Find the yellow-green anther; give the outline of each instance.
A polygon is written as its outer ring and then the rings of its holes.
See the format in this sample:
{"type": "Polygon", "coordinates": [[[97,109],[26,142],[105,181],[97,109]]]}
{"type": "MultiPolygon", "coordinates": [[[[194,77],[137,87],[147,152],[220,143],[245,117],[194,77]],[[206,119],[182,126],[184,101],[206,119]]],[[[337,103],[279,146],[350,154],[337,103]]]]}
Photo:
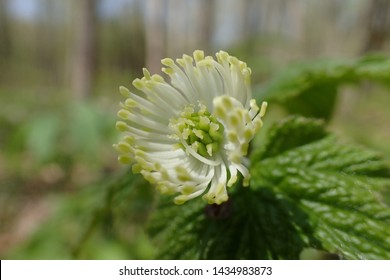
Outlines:
{"type": "Polygon", "coordinates": [[[126,120],[129,119],[130,115],[130,112],[124,109],[121,109],[117,114],[119,118],[126,120]]]}
{"type": "Polygon", "coordinates": [[[131,145],[132,146],[134,145],[135,139],[133,136],[125,136],[123,139],[123,141],[131,145]]]}
{"type": "MultiPolygon", "coordinates": [[[[136,164],[132,165],[132,172],[135,173],[140,173],[143,169],[141,165],[139,164],[136,164]]],[[[122,163],[120,159],[118,160],[122,163]]]]}
{"type": "Polygon", "coordinates": [[[121,142],[116,145],[117,150],[122,153],[130,153],[132,150],[131,146],[127,143],[123,142],[121,142]]]}
{"type": "Polygon", "coordinates": [[[124,86],[120,86],[119,89],[120,92],[122,96],[126,98],[130,97],[130,95],[131,95],[129,90],[125,87],[124,86]]]}
{"type": "Polygon", "coordinates": [[[138,103],[134,100],[130,98],[128,98],[127,100],[126,98],[125,104],[126,106],[131,108],[139,106],[138,105],[138,103]]]}
{"type": "Polygon", "coordinates": [[[186,169],[181,166],[177,166],[176,169],[177,174],[177,178],[181,181],[185,182],[186,181],[191,181],[192,179],[192,178],[186,169]]]}
{"type": "Polygon", "coordinates": [[[144,82],[141,80],[137,78],[137,79],[134,80],[132,84],[133,84],[133,86],[139,90],[142,90],[144,87],[144,82]]]}
{"type": "Polygon", "coordinates": [[[185,195],[188,195],[194,192],[195,189],[193,185],[184,185],[182,188],[181,192],[185,195]]]}
{"type": "Polygon", "coordinates": [[[122,164],[128,164],[132,163],[132,159],[129,156],[125,155],[121,155],[118,157],[118,161],[122,164]]]}
{"type": "Polygon", "coordinates": [[[121,121],[117,121],[116,123],[116,127],[119,131],[123,132],[128,130],[128,126],[125,122],[121,121]]]}

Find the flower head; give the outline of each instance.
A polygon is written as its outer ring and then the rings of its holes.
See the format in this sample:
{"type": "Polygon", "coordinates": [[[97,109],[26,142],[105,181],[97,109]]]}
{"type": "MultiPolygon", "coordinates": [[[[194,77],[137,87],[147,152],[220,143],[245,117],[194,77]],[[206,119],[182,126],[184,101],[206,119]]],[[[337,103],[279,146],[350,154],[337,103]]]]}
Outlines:
{"type": "Polygon", "coordinates": [[[223,51],[218,52],[215,59],[210,56],[205,57],[203,51],[195,51],[193,57],[186,55],[175,61],[168,58],[161,60],[166,67],[161,70],[170,77],[171,83],[167,83],[161,75],[152,75],[144,68],[144,78],[134,80],[133,85],[140,93],[129,92],[126,88],[120,86],[120,91],[126,99],[117,115],[123,120],[117,122],[117,129],[124,133],[122,140],[115,146],[119,153],[119,161],[126,164],[131,164],[134,172],[140,173],[163,194],[178,194],[174,200],[177,205],[201,195],[209,203],[220,204],[228,200],[227,187],[231,187],[237,180],[238,173],[242,174],[244,187],[249,184],[250,175],[245,163],[249,143],[261,127],[266,105],[264,101],[260,109],[251,97],[250,79],[251,71],[245,63],[223,51]]]}

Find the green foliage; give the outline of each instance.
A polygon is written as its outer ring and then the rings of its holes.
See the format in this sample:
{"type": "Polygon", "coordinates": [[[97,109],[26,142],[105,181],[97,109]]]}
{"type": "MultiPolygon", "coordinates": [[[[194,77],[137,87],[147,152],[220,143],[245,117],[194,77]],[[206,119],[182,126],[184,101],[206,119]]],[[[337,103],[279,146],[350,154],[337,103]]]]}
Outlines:
{"type": "Polygon", "coordinates": [[[272,129],[268,132],[267,141],[261,148],[261,153],[260,151],[253,155],[252,155],[251,161],[256,162],[267,157],[272,157],[285,151],[320,139],[324,137],[328,134],[323,127],[323,122],[320,120],[310,119],[295,117],[290,117],[278,123],[278,129],[272,129]]]}
{"type": "Polygon", "coordinates": [[[289,118],[271,129],[264,149],[257,151],[252,158],[252,180],[250,188],[235,186],[231,193],[229,202],[221,205],[207,205],[199,200],[190,202],[184,206],[176,206],[169,202],[162,202],[150,224],[150,232],[158,244],[160,258],[177,259],[298,259],[302,251],[311,247],[327,251],[348,259],[390,259],[390,242],[388,234],[390,230],[390,209],[378,200],[379,190],[390,184],[388,166],[374,153],[365,149],[341,143],[334,137],[327,134],[321,122],[303,118],[289,118]]]}
{"type": "Polygon", "coordinates": [[[97,152],[108,143],[114,142],[116,132],[113,127],[115,123],[115,117],[110,115],[105,112],[101,112],[98,107],[90,104],[82,103],[71,103],[66,109],[66,122],[62,132],[65,144],[68,144],[66,150],[62,149],[65,155],[69,149],[74,154],[78,154],[78,156],[91,161],[94,161],[102,155],[97,152]]]}
{"type": "Polygon", "coordinates": [[[116,132],[114,128],[115,118],[99,111],[95,106],[82,103],[71,103],[62,108],[59,108],[55,111],[50,111],[43,114],[39,113],[34,114],[18,128],[11,132],[9,136],[5,139],[7,151],[11,153],[21,153],[22,151],[31,154],[36,165],[59,161],[59,159],[66,159],[67,162],[78,161],[83,161],[91,163],[102,159],[102,154],[96,151],[106,149],[106,143],[112,143],[116,132]]]}
{"type": "MultiPolygon", "coordinates": [[[[160,249],[158,258],[171,259],[296,259],[305,242],[295,232],[295,225],[290,222],[284,210],[286,208],[293,211],[292,215],[300,216],[305,214],[287,202],[276,199],[275,195],[271,189],[251,190],[237,185],[238,191],[231,194],[230,202],[220,205],[206,205],[201,201],[192,201],[185,205],[186,209],[180,209],[171,202],[158,209],[154,218],[150,224],[150,231],[153,236],[155,235],[160,249]]],[[[305,224],[300,225],[305,228],[305,224]]]]}
{"type": "Polygon", "coordinates": [[[60,121],[58,116],[47,115],[45,116],[41,116],[33,119],[27,127],[26,137],[27,147],[38,161],[41,162],[48,160],[54,156],[54,152],[56,149],[56,143],[58,143],[60,130],[59,121],[60,121]]]}
{"type": "Polygon", "coordinates": [[[330,119],[334,109],[337,94],[339,86],[347,84],[355,84],[367,80],[379,82],[390,85],[390,58],[385,56],[376,55],[372,55],[352,61],[320,61],[316,63],[302,64],[295,64],[291,65],[266,86],[255,89],[256,95],[262,100],[266,100],[270,102],[280,102],[291,114],[298,114],[309,117],[322,118],[326,120],[330,119]]]}
{"type": "Polygon", "coordinates": [[[152,190],[140,176],[136,176],[128,171],[110,181],[90,186],[67,197],[51,199],[55,206],[52,210],[53,214],[28,241],[22,244],[7,256],[8,259],[149,259],[154,257],[154,249],[142,228],[148,216],[154,199],[152,190]]]}

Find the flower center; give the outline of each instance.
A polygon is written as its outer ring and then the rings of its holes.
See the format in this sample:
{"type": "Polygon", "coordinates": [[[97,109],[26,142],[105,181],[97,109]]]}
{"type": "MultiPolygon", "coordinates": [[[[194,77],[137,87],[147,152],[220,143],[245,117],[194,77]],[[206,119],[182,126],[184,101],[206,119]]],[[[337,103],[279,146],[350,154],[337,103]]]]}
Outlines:
{"type": "Polygon", "coordinates": [[[211,157],[220,150],[221,143],[223,139],[224,129],[223,125],[208,111],[205,105],[199,103],[197,112],[194,105],[187,105],[177,118],[172,118],[170,121],[169,126],[174,132],[174,134],[170,136],[181,141],[179,146],[185,150],[190,148],[200,155],[207,158],[211,157]]]}

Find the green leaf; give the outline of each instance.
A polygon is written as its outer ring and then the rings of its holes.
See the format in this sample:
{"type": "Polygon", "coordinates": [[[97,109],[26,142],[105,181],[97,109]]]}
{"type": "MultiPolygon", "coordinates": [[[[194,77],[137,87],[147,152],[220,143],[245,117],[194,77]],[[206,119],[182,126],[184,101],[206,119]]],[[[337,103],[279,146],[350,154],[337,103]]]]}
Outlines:
{"type": "Polygon", "coordinates": [[[268,133],[268,141],[263,149],[256,152],[252,158],[252,180],[250,188],[244,188],[239,183],[231,189],[228,202],[221,205],[207,205],[200,199],[189,202],[182,206],[173,205],[171,201],[164,198],[149,225],[149,231],[159,249],[158,258],[169,259],[297,259],[306,254],[309,248],[316,248],[322,255],[337,256],[349,259],[390,259],[390,210],[380,200],[379,190],[390,184],[388,166],[374,153],[365,149],[342,143],[325,131],[322,122],[299,117],[288,119],[274,126],[268,133]]]}
{"type": "Polygon", "coordinates": [[[285,103],[284,105],[288,110],[292,114],[299,114],[310,117],[319,118],[327,120],[331,117],[336,103],[337,91],[337,85],[332,82],[324,82],[322,83],[315,83],[305,90],[301,92],[298,98],[294,98],[285,103]]]}
{"type": "MultiPolygon", "coordinates": [[[[390,259],[390,209],[378,199],[379,195],[376,191],[389,186],[389,172],[386,164],[374,153],[363,148],[341,143],[332,136],[327,136],[314,142],[288,149],[270,158],[266,158],[256,163],[252,169],[252,187],[271,189],[279,193],[280,199],[290,201],[306,214],[311,231],[301,230],[303,236],[310,239],[319,241],[321,248],[339,254],[348,259],[390,259]]],[[[317,247],[318,244],[312,244],[308,241],[307,246],[317,247]]]]}
{"type": "Polygon", "coordinates": [[[324,137],[328,134],[324,128],[324,124],[323,121],[316,119],[310,119],[302,117],[292,116],[280,122],[275,124],[273,129],[268,132],[267,141],[263,148],[255,153],[251,160],[252,162],[256,162],[261,159],[272,157],[285,151],[320,139],[324,137]]]}
{"type": "Polygon", "coordinates": [[[347,84],[356,84],[365,80],[369,80],[390,85],[390,58],[386,56],[372,55],[355,60],[347,61],[317,61],[304,64],[293,64],[288,67],[266,86],[260,86],[254,89],[257,97],[262,100],[281,103],[291,114],[299,114],[308,117],[314,117],[329,120],[333,112],[339,86],[347,84]]]}
{"type": "Polygon", "coordinates": [[[60,122],[58,116],[46,115],[35,119],[28,124],[27,129],[27,133],[26,138],[27,146],[33,155],[37,158],[39,162],[43,162],[55,156],[56,148],[57,148],[56,144],[58,141],[60,134],[60,122]]]}
{"type": "Polygon", "coordinates": [[[191,201],[183,206],[177,206],[172,204],[171,200],[164,202],[158,209],[150,223],[149,231],[159,249],[158,259],[298,259],[300,252],[308,243],[319,244],[315,239],[308,239],[300,234],[303,229],[307,232],[311,231],[307,215],[288,199],[283,199],[280,195],[270,188],[252,189],[236,186],[237,191],[231,194],[229,202],[219,205],[208,205],[200,200],[191,201]]]}
{"type": "Polygon", "coordinates": [[[204,219],[204,208],[205,204],[203,201],[197,200],[190,201],[183,206],[178,206],[172,203],[172,199],[170,198],[162,197],[159,206],[152,218],[149,224],[148,231],[151,236],[155,239],[156,246],[159,250],[157,257],[157,259],[198,259],[198,237],[195,233],[200,224],[204,219]]]}

